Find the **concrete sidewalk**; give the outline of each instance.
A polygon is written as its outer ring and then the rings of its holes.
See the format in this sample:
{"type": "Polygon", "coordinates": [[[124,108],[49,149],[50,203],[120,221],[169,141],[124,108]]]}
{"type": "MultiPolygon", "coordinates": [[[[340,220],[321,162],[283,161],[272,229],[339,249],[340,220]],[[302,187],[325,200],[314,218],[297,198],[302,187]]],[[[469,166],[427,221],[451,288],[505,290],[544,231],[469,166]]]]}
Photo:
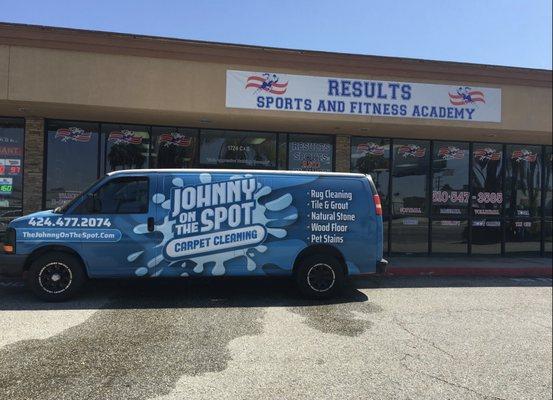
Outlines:
{"type": "Polygon", "coordinates": [[[531,276],[536,277],[552,277],[552,258],[528,257],[529,258],[505,257],[440,257],[436,256],[432,257],[406,257],[396,256],[388,258],[389,264],[386,275],[395,276],[431,275],[440,276],[492,276],[525,277],[531,276]]]}

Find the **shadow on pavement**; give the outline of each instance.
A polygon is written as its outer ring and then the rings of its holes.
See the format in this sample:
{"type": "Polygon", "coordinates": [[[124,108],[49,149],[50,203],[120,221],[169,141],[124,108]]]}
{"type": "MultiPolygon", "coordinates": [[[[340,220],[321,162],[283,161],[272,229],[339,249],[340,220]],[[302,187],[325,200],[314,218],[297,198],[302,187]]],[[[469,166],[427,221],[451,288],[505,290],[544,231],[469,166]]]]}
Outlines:
{"type": "Polygon", "coordinates": [[[35,310],[112,309],[182,308],[233,307],[293,307],[364,302],[368,300],[367,296],[352,285],[347,285],[341,295],[329,300],[311,300],[302,298],[290,280],[283,278],[255,278],[251,278],[185,279],[159,279],[153,280],[131,279],[114,279],[92,280],[88,282],[82,293],[72,300],[59,303],[48,303],[36,299],[20,280],[0,279],[0,310],[35,310]]]}
{"type": "Polygon", "coordinates": [[[400,277],[369,276],[352,278],[340,296],[329,300],[310,300],[301,297],[291,281],[284,278],[225,278],[167,279],[145,280],[140,279],[94,280],[89,281],[82,293],[73,300],[60,303],[49,303],[38,300],[24,286],[22,281],[15,279],[0,279],[0,310],[49,310],[110,309],[182,308],[233,307],[295,307],[367,302],[369,297],[359,289],[451,287],[505,287],[528,286],[546,287],[552,285],[551,278],[454,277],[411,276],[400,277]]]}

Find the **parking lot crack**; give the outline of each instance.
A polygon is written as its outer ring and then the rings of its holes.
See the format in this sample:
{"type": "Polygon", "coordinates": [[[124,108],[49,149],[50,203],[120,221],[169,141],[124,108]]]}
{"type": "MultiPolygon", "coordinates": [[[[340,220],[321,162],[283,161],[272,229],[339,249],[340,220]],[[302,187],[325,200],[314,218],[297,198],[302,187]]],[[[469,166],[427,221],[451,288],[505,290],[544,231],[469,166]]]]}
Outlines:
{"type": "Polygon", "coordinates": [[[437,345],[432,341],[426,338],[415,333],[406,327],[402,322],[395,318],[394,319],[395,324],[399,327],[404,331],[416,339],[421,341],[427,344],[438,351],[452,359],[456,358],[450,353],[443,349],[437,345]]]}
{"type": "Polygon", "coordinates": [[[416,370],[408,366],[406,362],[407,358],[411,357],[421,360],[417,357],[415,357],[410,354],[406,353],[402,358],[400,362],[403,368],[415,374],[419,374],[440,382],[452,387],[470,392],[478,396],[483,399],[498,400],[506,400],[505,398],[489,395],[484,394],[477,391],[469,387],[460,384],[455,382],[452,382],[446,379],[436,375],[425,372],[419,369],[416,370]]]}

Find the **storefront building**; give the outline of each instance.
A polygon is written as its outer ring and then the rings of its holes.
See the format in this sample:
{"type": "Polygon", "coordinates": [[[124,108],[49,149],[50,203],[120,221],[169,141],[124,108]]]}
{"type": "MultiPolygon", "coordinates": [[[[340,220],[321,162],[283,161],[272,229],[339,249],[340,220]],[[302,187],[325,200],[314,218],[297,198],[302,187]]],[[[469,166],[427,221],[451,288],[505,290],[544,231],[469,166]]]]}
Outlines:
{"type": "Polygon", "coordinates": [[[552,71],[253,47],[0,23],[0,228],[16,215],[59,206],[77,195],[97,178],[112,170],[135,168],[213,168],[348,171],[372,174],[382,198],[385,216],[385,247],[387,254],[434,255],[550,255],[552,250],[552,71]]]}

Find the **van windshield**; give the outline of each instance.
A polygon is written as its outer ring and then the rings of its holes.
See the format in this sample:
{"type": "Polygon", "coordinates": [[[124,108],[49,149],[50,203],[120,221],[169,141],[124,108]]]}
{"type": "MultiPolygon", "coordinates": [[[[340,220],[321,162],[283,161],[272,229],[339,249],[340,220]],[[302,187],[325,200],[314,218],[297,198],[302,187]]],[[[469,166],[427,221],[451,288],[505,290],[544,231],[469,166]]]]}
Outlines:
{"type": "Polygon", "coordinates": [[[71,200],[58,207],[53,210],[54,213],[61,214],[65,213],[68,209],[80,199],[85,194],[90,191],[90,189],[103,179],[103,177],[102,177],[91,184],[77,196],[71,200]]]}

